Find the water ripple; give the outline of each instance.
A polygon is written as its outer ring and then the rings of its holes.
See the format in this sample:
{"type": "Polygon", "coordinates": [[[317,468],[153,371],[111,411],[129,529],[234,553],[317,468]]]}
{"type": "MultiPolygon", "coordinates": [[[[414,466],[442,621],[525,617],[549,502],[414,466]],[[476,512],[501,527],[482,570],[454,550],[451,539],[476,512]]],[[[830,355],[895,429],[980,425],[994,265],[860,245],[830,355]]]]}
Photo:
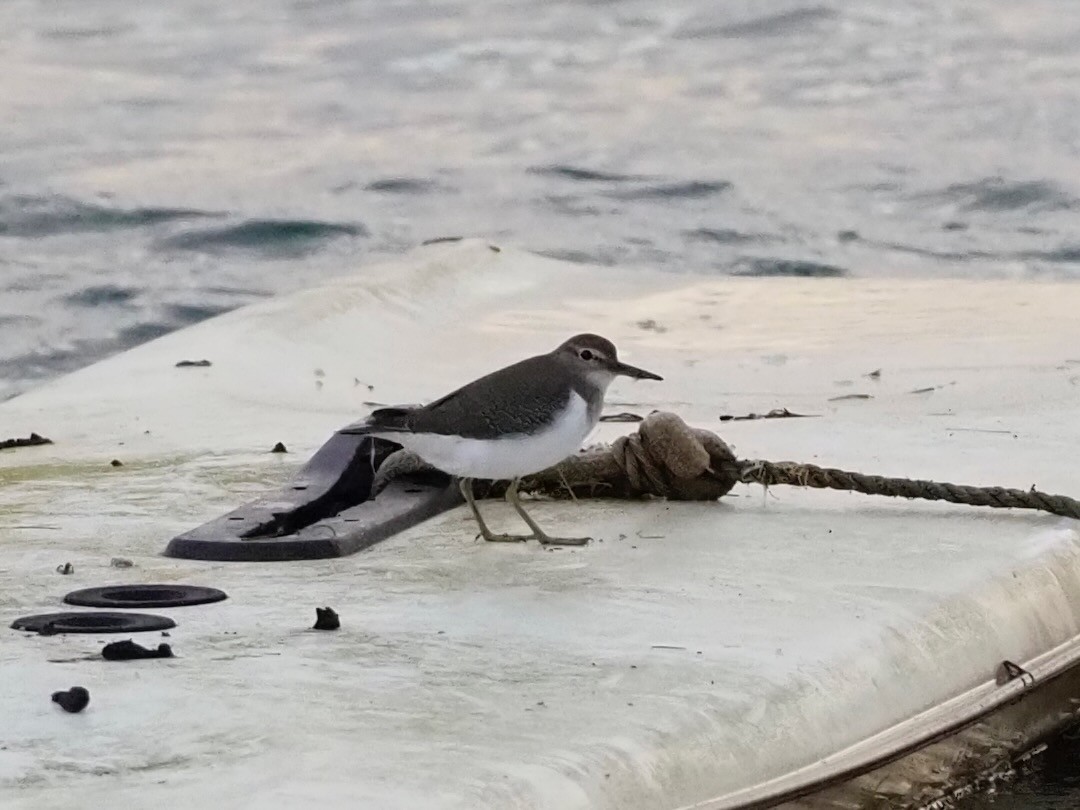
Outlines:
{"type": "Polygon", "coordinates": [[[843,277],[849,275],[848,271],[837,266],[804,260],[779,259],[771,258],[751,258],[742,260],[738,263],[742,269],[736,271],[733,275],[753,277],[775,277],[828,278],[843,277]]]}
{"type": "Polygon", "coordinates": [[[365,190],[383,193],[406,194],[421,194],[439,190],[440,186],[434,181],[420,178],[402,177],[393,177],[374,181],[366,185],[365,190]]]}
{"type": "Polygon", "coordinates": [[[1021,253],[1020,257],[1025,259],[1061,263],[1080,263],[1080,245],[1067,245],[1051,251],[1029,251],[1021,253]]]}
{"type": "Polygon", "coordinates": [[[164,238],[158,243],[163,248],[211,253],[238,251],[255,253],[267,258],[300,256],[319,249],[327,242],[339,238],[368,236],[368,230],[359,224],[324,222],[309,220],[289,220],[255,219],[224,227],[190,230],[164,238]]]}
{"type": "Polygon", "coordinates": [[[64,297],[66,303],[77,306],[92,307],[104,305],[119,305],[128,304],[140,294],[137,289],[107,284],[87,287],[64,297]]]}
{"type": "Polygon", "coordinates": [[[714,196],[725,192],[732,188],[732,183],[725,181],[686,181],[670,183],[640,186],[632,189],[618,189],[607,192],[606,196],[618,199],[647,201],[689,199],[699,199],[714,196]]]}
{"type": "Polygon", "coordinates": [[[750,242],[758,242],[773,241],[771,237],[760,234],[748,234],[732,229],[708,228],[703,227],[684,231],[684,235],[691,240],[721,244],[742,244],[750,242]]]}
{"type": "Polygon", "coordinates": [[[734,38],[758,38],[793,35],[816,29],[822,22],[834,19],[839,15],[835,10],[824,7],[811,7],[797,9],[735,23],[710,23],[703,21],[692,21],[674,34],[677,39],[734,38]]]}
{"type": "Polygon", "coordinates": [[[170,329],[180,325],[186,325],[193,324],[230,310],[234,307],[229,306],[174,304],[164,306],[164,311],[170,325],[170,329]]]}
{"type": "Polygon", "coordinates": [[[210,212],[180,208],[147,207],[123,208],[83,202],[62,196],[8,195],[0,198],[0,235],[20,237],[39,237],[68,234],[75,232],[98,231],[151,226],[171,221],[204,218],[218,215],[210,212]]]}
{"type": "Polygon", "coordinates": [[[529,167],[527,173],[543,176],[580,182],[600,182],[604,183],[637,181],[645,179],[645,176],[602,171],[561,164],[556,164],[547,166],[529,167]]]}
{"type": "Polygon", "coordinates": [[[965,210],[996,212],[1023,210],[1053,210],[1074,208],[1080,206],[1080,200],[1069,194],[1052,182],[1044,180],[1022,181],[1010,181],[1000,177],[989,177],[974,182],[950,185],[936,195],[958,204],[965,210]]]}
{"type": "Polygon", "coordinates": [[[600,252],[592,252],[570,249],[540,249],[529,251],[537,255],[561,261],[582,264],[591,264],[605,266],[611,266],[615,265],[615,259],[600,252]]]}
{"type": "Polygon", "coordinates": [[[178,328],[181,324],[171,324],[163,322],[141,322],[122,329],[118,333],[116,339],[119,344],[125,347],[135,346],[162,336],[178,328]]]}

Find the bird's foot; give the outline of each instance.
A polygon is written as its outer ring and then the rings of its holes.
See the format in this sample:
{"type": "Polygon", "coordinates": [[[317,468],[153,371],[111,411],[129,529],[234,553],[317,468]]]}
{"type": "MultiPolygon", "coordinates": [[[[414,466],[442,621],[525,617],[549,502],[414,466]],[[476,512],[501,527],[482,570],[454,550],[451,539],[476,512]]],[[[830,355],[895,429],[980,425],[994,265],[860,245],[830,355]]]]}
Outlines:
{"type": "Polygon", "coordinates": [[[526,542],[534,537],[531,535],[517,535],[505,534],[481,533],[486,542],[494,542],[509,543],[526,542]]]}
{"type": "Polygon", "coordinates": [[[553,537],[545,534],[539,535],[516,535],[506,534],[482,533],[477,536],[482,536],[486,542],[514,543],[525,542],[535,539],[543,546],[583,546],[589,543],[592,538],[588,537],[573,537],[569,538],[553,537]]]}
{"type": "Polygon", "coordinates": [[[536,538],[541,545],[549,546],[583,546],[588,544],[593,539],[590,537],[570,537],[566,538],[552,537],[545,534],[536,535],[536,538]]]}

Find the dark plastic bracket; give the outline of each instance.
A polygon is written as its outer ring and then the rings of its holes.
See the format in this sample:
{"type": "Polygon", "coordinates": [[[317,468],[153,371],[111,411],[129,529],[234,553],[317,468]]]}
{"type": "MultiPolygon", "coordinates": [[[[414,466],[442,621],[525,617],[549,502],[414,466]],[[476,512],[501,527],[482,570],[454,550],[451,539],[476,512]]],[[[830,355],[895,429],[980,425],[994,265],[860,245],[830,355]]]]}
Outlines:
{"type": "Polygon", "coordinates": [[[376,469],[399,445],[380,439],[362,435],[336,434],[319,449],[286,488],[243,505],[237,509],[172,539],[164,552],[167,557],[222,561],[283,561],[340,557],[358,552],[463,502],[458,487],[451,484],[450,477],[440,473],[404,476],[391,482],[376,498],[369,498],[376,469]]]}

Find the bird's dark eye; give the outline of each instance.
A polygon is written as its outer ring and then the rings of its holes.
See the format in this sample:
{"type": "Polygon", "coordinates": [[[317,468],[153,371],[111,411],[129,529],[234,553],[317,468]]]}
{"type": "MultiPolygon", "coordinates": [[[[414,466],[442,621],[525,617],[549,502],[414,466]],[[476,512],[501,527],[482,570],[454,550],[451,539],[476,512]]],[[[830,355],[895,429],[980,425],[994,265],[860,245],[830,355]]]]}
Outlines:
{"type": "Polygon", "coordinates": [[[594,359],[594,353],[587,349],[580,350],[579,356],[584,360],[588,361],[594,359]]]}

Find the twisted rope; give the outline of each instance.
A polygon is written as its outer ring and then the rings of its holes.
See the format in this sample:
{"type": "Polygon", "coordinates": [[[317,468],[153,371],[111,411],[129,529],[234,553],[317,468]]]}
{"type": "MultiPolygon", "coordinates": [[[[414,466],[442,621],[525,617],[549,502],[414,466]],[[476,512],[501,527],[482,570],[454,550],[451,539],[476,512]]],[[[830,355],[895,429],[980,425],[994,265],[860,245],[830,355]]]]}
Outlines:
{"type": "MultiPolygon", "coordinates": [[[[624,497],[662,496],[673,500],[716,500],[729,492],[736,483],[757,483],[766,487],[784,485],[860,492],[864,494],[948,502],[976,506],[1034,509],[1080,520],[1080,500],[1031,490],[970,486],[922,480],[883,477],[801,463],[737,459],[726,443],[711,431],[690,427],[674,413],[656,412],[640,422],[637,432],[617,438],[611,445],[591,448],[549,469],[522,480],[520,490],[555,497],[624,497]]],[[[394,476],[432,469],[414,455],[401,451],[388,457],[377,473],[372,492],[378,493],[394,476]]],[[[495,497],[505,492],[506,482],[492,482],[486,490],[477,491],[480,496],[495,497]]]]}
{"type": "Polygon", "coordinates": [[[1025,490],[997,487],[979,487],[923,480],[884,477],[790,462],[743,462],[744,466],[740,473],[740,481],[768,486],[782,484],[823,489],[824,488],[859,492],[864,494],[927,500],[996,508],[1018,508],[1039,510],[1062,516],[1080,519],[1080,501],[1065,496],[1048,494],[1033,489],[1025,490]]]}

